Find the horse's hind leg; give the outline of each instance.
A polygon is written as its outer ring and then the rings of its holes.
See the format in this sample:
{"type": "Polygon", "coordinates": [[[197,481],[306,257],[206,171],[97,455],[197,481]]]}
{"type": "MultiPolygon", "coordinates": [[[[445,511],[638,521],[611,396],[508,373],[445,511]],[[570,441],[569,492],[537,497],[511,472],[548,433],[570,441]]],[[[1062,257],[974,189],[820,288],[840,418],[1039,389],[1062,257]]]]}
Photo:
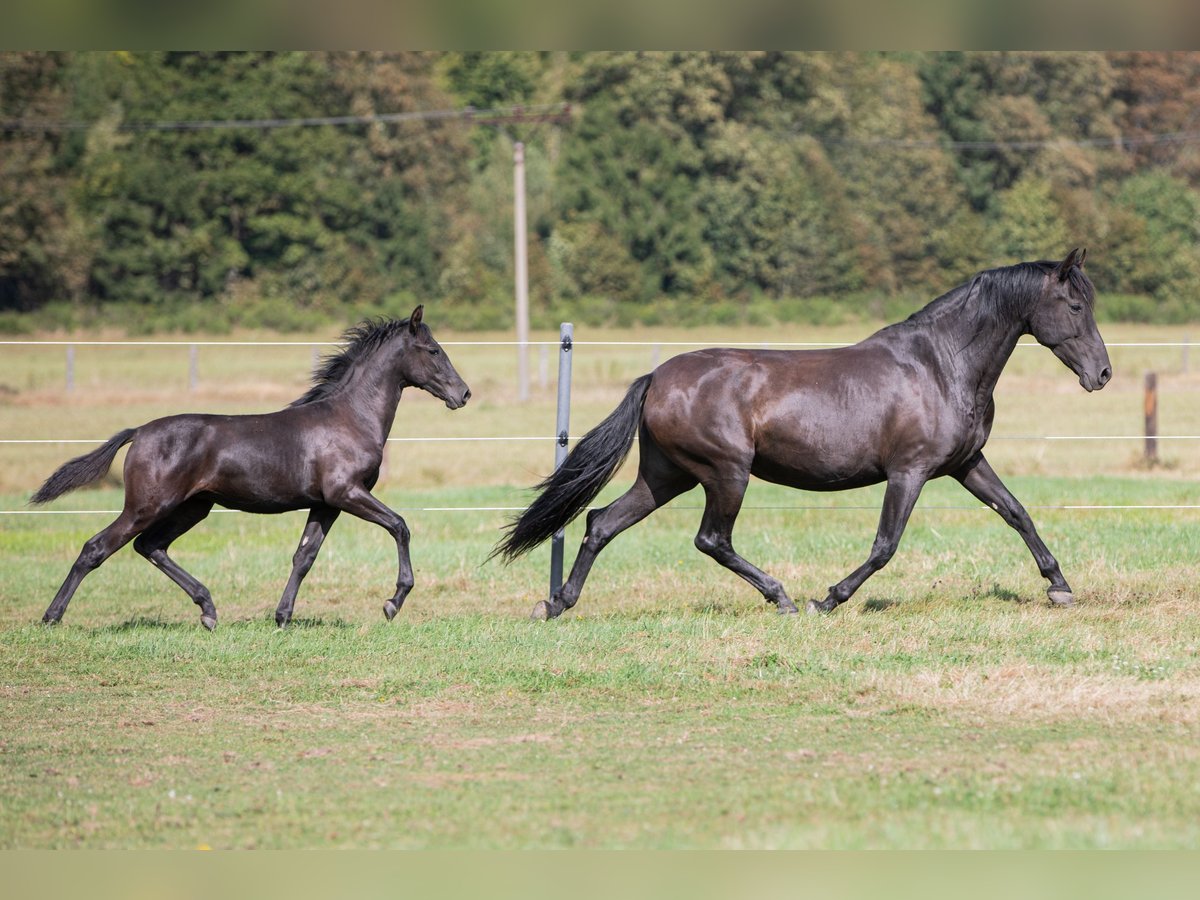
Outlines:
{"type": "Polygon", "coordinates": [[[538,601],[530,617],[538,621],[554,618],[577,603],[585,581],[598,554],[616,536],[680,494],[696,486],[696,479],[666,461],[647,438],[643,435],[638,477],[630,490],[607,506],[587,513],[586,531],[566,582],[546,601],[538,601]]]}
{"type": "Polygon", "coordinates": [[[127,509],[115,521],[87,541],[53,600],[44,614],[42,621],[47,624],[57,624],[61,619],[71,599],[85,576],[95,569],[136,535],[143,527],[127,509]]]}
{"type": "Polygon", "coordinates": [[[809,614],[830,612],[840,604],[846,602],[871,575],[885,566],[895,553],[910,515],[926,479],[924,474],[899,473],[889,477],[876,536],[870,555],[866,562],[837,584],[829,588],[828,596],[823,602],[810,601],[807,608],[809,614]]]}
{"type": "Polygon", "coordinates": [[[706,504],[700,527],[694,542],[698,549],[741,577],[758,590],[767,601],[776,605],[780,613],[797,613],[797,608],[779,581],[747,561],[734,550],[732,542],[732,530],[743,500],[748,478],[744,476],[739,479],[711,481],[705,484],[706,504]]]}
{"type": "Polygon", "coordinates": [[[183,503],[145,529],[134,541],[134,549],[162,571],[184,590],[201,609],[201,623],[210,631],[216,628],[217,615],[210,593],[206,586],[193,577],[166,554],[171,543],[205,518],[213,506],[211,501],[193,499],[183,503]]]}
{"type": "Polygon", "coordinates": [[[296,596],[303,580],[312,566],[325,537],[339,514],[339,510],[326,506],[318,506],[311,510],[299,545],[293,557],[293,569],[276,611],[275,618],[278,626],[282,628],[291,621],[296,596]]]}

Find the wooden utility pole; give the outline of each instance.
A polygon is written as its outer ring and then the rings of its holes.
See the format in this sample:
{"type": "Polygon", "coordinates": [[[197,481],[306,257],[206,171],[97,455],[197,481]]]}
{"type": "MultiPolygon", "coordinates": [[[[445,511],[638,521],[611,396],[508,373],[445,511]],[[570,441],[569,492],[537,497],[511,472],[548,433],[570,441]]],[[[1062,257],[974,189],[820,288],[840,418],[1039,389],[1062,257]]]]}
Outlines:
{"type": "Polygon", "coordinates": [[[518,349],[518,399],[523,402],[529,399],[529,368],[528,351],[529,329],[527,248],[527,234],[525,196],[524,144],[517,141],[514,145],[514,208],[515,264],[516,326],[518,349]]]}

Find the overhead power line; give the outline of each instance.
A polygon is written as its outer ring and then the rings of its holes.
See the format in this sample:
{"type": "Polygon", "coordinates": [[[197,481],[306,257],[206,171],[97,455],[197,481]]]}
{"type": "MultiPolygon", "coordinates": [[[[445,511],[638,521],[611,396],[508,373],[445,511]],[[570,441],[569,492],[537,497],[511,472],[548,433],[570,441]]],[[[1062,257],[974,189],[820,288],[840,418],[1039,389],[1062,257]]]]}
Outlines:
{"type": "MultiPolygon", "coordinates": [[[[375,124],[400,124],[422,121],[443,121],[477,125],[496,125],[527,122],[569,122],[573,111],[570,103],[517,105],[479,109],[473,107],[361,115],[148,121],[119,122],[116,127],[122,132],[159,132],[248,129],[263,130],[286,128],[361,126],[375,124]]],[[[906,149],[987,150],[1036,150],[1056,146],[1131,148],[1147,146],[1200,143],[1200,130],[1141,135],[1071,139],[1065,138],[962,141],[937,138],[847,137],[815,134],[797,129],[788,132],[795,137],[807,137],[829,146],[906,149]]],[[[22,119],[0,120],[0,131],[34,133],[85,131],[95,127],[97,121],[22,119]]]]}
{"type": "MultiPolygon", "coordinates": [[[[413,111],[409,112],[317,117],[208,120],[138,121],[120,122],[117,130],[128,132],[187,131],[242,129],[261,130],[285,128],[358,126],[376,124],[401,124],[418,121],[438,120],[483,125],[493,125],[526,122],[564,122],[570,120],[571,104],[560,103],[527,106],[521,105],[483,109],[472,108],[413,111]]],[[[87,131],[99,123],[94,121],[12,119],[0,121],[0,131],[45,133],[53,132],[87,131]]]]}
{"type": "Polygon", "coordinates": [[[1076,139],[1058,138],[1031,140],[1005,140],[961,141],[932,138],[926,139],[882,138],[856,138],[819,136],[796,131],[797,136],[808,136],[826,145],[843,146],[885,147],[903,149],[997,150],[1001,149],[1020,150],[1033,150],[1056,146],[1071,146],[1095,148],[1107,147],[1128,149],[1133,147],[1193,143],[1200,142],[1200,131],[1177,132],[1134,136],[1120,136],[1076,139]]]}

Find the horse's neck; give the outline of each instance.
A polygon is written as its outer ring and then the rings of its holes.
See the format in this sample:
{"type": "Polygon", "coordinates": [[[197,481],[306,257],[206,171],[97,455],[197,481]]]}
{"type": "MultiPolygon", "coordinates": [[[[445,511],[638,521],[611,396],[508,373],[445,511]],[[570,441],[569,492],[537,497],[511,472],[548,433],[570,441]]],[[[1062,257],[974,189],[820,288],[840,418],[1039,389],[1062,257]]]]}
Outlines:
{"type": "Polygon", "coordinates": [[[985,403],[990,396],[1021,335],[1026,331],[1023,317],[999,315],[965,292],[960,297],[952,298],[928,310],[913,322],[914,331],[923,334],[936,349],[934,362],[938,368],[942,379],[950,382],[960,391],[975,395],[977,405],[985,403]]]}
{"type": "Polygon", "coordinates": [[[382,447],[392,428],[401,394],[404,386],[389,375],[387,366],[372,366],[369,360],[349,376],[343,395],[343,400],[362,428],[382,447]]]}
{"type": "Polygon", "coordinates": [[[965,306],[955,315],[948,317],[945,346],[953,361],[952,367],[962,388],[975,394],[977,407],[988,402],[1003,370],[1026,328],[1021,318],[992,316],[965,306]]]}

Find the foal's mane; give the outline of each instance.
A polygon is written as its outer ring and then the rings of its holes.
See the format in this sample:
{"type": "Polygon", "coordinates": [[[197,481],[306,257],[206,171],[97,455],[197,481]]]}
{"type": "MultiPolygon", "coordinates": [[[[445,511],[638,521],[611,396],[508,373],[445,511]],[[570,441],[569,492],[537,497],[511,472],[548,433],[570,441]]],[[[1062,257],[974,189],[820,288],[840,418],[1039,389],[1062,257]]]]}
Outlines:
{"type": "Polygon", "coordinates": [[[409,319],[396,319],[375,318],[365,320],[345,331],[341,337],[342,347],[337,351],[321,359],[313,375],[313,386],[302,396],[290,404],[291,408],[300,406],[328,397],[338,389],[355,363],[366,358],[403,332],[409,325],[409,319]]]}

